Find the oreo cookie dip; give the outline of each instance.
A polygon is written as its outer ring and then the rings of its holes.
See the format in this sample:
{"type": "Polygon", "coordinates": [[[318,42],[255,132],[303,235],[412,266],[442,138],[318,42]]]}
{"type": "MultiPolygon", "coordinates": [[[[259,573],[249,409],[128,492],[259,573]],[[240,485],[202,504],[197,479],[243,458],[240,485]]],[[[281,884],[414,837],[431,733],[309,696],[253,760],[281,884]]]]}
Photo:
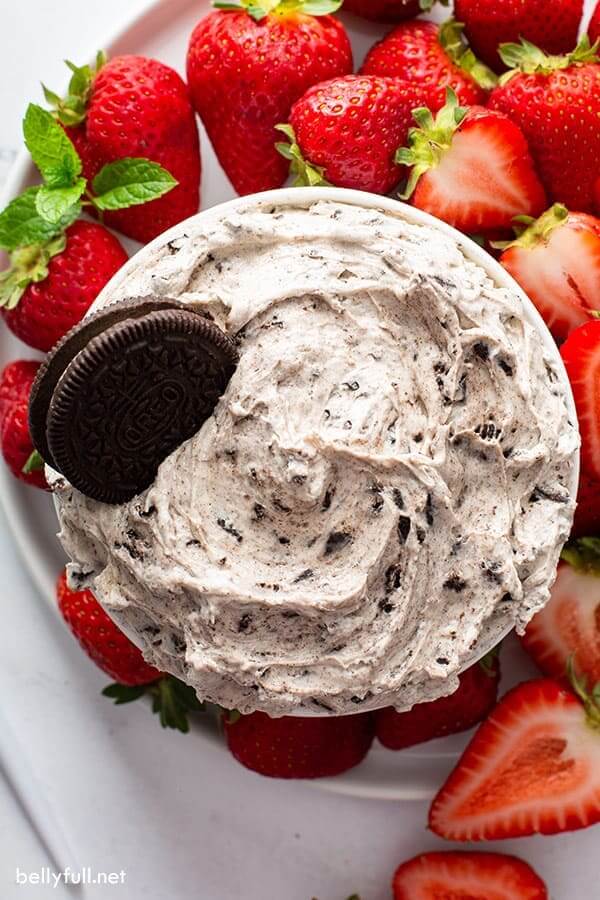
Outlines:
{"type": "Polygon", "coordinates": [[[512,623],[521,630],[548,598],[560,550],[570,530],[574,508],[570,489],[579,434],[569,418],[560,375],[546,358],[537,332],[525,322],[520,297],[496,286],[482,268],[467,259],[455,240],[434,228],[406,223],[399,203],[397,215],[337,201],[301,201],[276,207],[256,198],[236,210],[214,211],[182,224],[179,233],[114,278],[92,309],[137,296],[175,299],[202,312],[236,341],[239,363],[210,419],[161,463],[154,484],[128,502],[115,506],[91,500],[54,475],[62,543],[71,558],[71,585],[88,586],[154,665],[185,680],[204,698],[245,713],[259,709],[276,716],[296,711],[346,713],[384,704],[403,709],[454,691],[459,670],[483,647],[490,648],[512,623]]]}

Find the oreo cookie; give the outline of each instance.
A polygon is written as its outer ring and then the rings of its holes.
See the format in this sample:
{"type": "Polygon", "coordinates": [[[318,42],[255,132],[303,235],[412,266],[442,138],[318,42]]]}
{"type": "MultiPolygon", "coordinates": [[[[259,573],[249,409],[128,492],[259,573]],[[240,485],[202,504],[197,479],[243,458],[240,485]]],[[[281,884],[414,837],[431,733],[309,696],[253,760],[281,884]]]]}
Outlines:
{"type": "Polygon", "coordinates": [[[162,460],[195,433],[212,413],[235,368],[236,352],[232,341],[212,322],[178,301],[143,298],[112,305],[85,320],[58,343],[40,371],[32,389],[29,412],[32,441],[45,460],[90,498],[108,503],[123,503],[150,485],[162,460]]]}

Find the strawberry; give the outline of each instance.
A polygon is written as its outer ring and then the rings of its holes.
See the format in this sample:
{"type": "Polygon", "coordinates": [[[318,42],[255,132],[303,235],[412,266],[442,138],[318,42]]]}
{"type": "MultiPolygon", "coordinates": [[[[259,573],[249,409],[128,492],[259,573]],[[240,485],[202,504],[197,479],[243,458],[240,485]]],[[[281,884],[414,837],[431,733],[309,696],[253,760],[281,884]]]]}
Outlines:
{"type": "Polygon", "coordinates": [[[419,703],[408,712],[398,713],[391,707],[379,710],[375,713],[376,736],[385,747],[392,750],[398,750],[433,739],[467,730],[485,718],[496,703],[500,673],[498,654],[494,652],[466,670],[460,676],[458,689],[451,695],[428,703],[419,703]]]}
{"type": "Polygon", "coordinates": [[[89,184],[82,172],[84,163],[64,129],[49,112],[31,103],[23,121],[25,143],[44,180],[44,184],[31,187],[12,201],[0,215],[0,247],[9,252],[10,264],[8,269],[0,273],[0,306],[7,324],[23,341],[45,352],[81,319],[99,292],[127,259],[126,253],[115,237],[101,225],[77,220],[85,207],[104,213],[127,209],[165,195],[176,183],[171,175],[157,163],[141,158],[124,158],[104,165],[89,184]]]}
{"type": "Polygon", "coordinates": [[[417,109],[413,114],[418,126],[409,132],[408,147],[398,151],[395,161],[412,168],[404,198],[410,197],[413,205],[428,212],[466,232],[475,232],[510,227],[514,217],[520,215],[538,215],[546,206],[546,197],[533,165],[526,142],[519,128],[508,117],[478,106],[467,109],[459,108],[456,94],[448,87],[446,104],[434,117],[428,108],[417,109]]]}
{"type": "Polygon", "coordinates": [[[219,3],[221,9],[203,18],[192,32],[187,55],[187,73],[194,105],[202,120],[220,162],[236,191],[245,194],[279,187],[286,181],[288,166],[275,149],[276,124],[288,121],[292,105],[315,83],[352,72],[352,49],[342,22],[322,13],[338,10],[341,0],[326,0],[318,5],[318,17],[304,13],[316,5],[305,0],[241,0],[237,3],[219,3]]]}
{"type": "Polygon", "coordinates": [[[154,712],[159,714],[162,725],[185,732],[189,731],[188,713],[202,709],[193,690],[172,676],[165,675],[144,660],[141,652],[115,624],[100,605],[89,589],[73,590],[69,588],[64,570],[58,579],[56,588],[58,607],[67,625],[87,655],[104,672],[117,681],[101,692],[119,705],[133,701],[146,694],[152,697],[154,712]]]}
{"type": "Polygon", "coordinates": [[[550,54],[562,54],[570,52],[577,42],[579,27],[583,13],[583,0],[529,0],[455,0],[454,15],[465,25],[465,33],[475,53],[489,66],[500,73],[505,67],[498,53],[499,44],[518,41],[522,37],[533,43],[550,54]]]}
{"type": "Polygon", "coordinates": [[[493,840],[537,834],[551,834],[583,828],[600,821],[600,707],[597,699],[587,694],[578,682],[573,682],[582,701],[554,679],[538,679],[521,684],[509,692],[475,734],[453,771],[434,799],[429,812],[429,826],[435,833],[449,840],[468,841],[493,840]]]}
{"type": "Polygon", "coordinates": [[[104,58],[99,58],[97,68],[70,66],[73,72],[68,96],[64,100],[45,88],[46,99],[55,107],[57,117],[67,130],[82,159],[84,176],[91,182],[105,164],[126,158],[143,157],[160,165],[172,175],[178,184],[168,194],[152,200],[148,206],[106,211],[103,218],[106,224],[139,241],[146,242],[198,211],[201,167],[198,131],[187,87],[177,72],[159,61],[141,56],[117,56],[105,63],[104,58]]]}
{"type": "Polygon", "coordinates": [[[588,34],[591,42],[593,43],[600,38],[600,2],[598,2],[593,12],[588,29],[588,34]]]}
{"type": "Polygon", "coordinates": [[[570,209],[585,212],[592,211],[600,154],[600,130],[597,125],[600,114],[600,67],[595,46],[591,47],[585,36],[571,54],[560,57],[550,56],[525,40],[518,44],[505,44],[500,49],[501,58],[511,68],[490,95],[489,106],[510,116],[521,128],[527,140],[542,180],[552,201],[563,203],[570,209]]]}
{"type": "Polygon", "coordinates": [[[545,884],[528,864],[515,857],[501,854],[453,851],[424,853],[399,866],[394,876],[393,885],[394,900],[548,900],[549,896],[545,884]]]}
{"type": "Polygon", "coordinates": [[[26,483],[44,489],[48,489],[43,468],[43,462],[34,449],[29,431],[28,420],[28,409],[30,390],[40,364],[40,362],[20,360],[8,364],[0,375],[0,447],[6,463],[15,476],[26,483]]]}
{"type": "Polygon", "coordinates": [[[339,774],[357,765],[366,755],[372,743],[374,731],[373,720],[371,714],[361,714],[333,717],[302,717],[290,716],[273,719],[260,711],[249,715],[229,714],[224,716],[225,733],[229,749],[235,758],[247,768],[266,776],[278,778],[317,778],[339,774]]]}
{"type": "Polygon", "coordinates": [[[584,538],[565,547],[549,603],[530,621],[522,640],[523,646],[544,674],[559,679],[565,677],[569,662],[593,684],[600,683],[600,538],[584,538]]]}
{"type": "Polygon", "coordinates": [[[2,312],[3,318],[14,334],[31,347],[47,352],[72,327],[79,322],[102,288],[127,260],[127,254],[116,238],[102,225],[81,220],[73,223],[63,235],[37,247],[25,247],[12,253],[14,275],[23,289],[17,305],[12,306],[12,298],[2,312]]]}
{"type": "Polygon", "coordinates": [[[600,321],[596,320],[587,323],[574,330],[561,348],[561,354],[571,385],[576,406],[582,443],[581,450],[581,461],[582,475],[591,479],[600,480],[600,321]]]}
{"type": "MultiPolygon", "coordinates": [[[[344,0],[343,9],[370,20],[387,23],[401,22],[414,17],[424,11],[429,11],[433,6],[436,0],[344,0]]],[[[448,5],[449,0],[439,0],[444,5],[448,5]]]]}
{"type": "Polygon", "coordinates": [[[423,94],[417,85],[373,76],[350,75],[313,86],[293,105],[289,125],[277,126],[290,139],[290,144],[277,144],[279,152],[292,163],[291,170],[296,177],[295,185],[329,184],[385,194],[392,190],[402,177],[402,171],[394,161],[395,152],[406,140],[411,119],[411,111],[423,101],[423,94]]]}
{"type": "Polygon", "coordinates": [[[572,538],[583,537],[590,535],[600,535],[600,480],[591,477],[586,473],[581,473],[579,483],[577,498],[577,504],[571,536],[572,538]]]}
{"type": "Polygon", "coordinates": [[[562,342],[575,327],[590,320],[600,308],[600,220],[586,213],[571,213],[562,204],[556,204],[536,220],[522,218],[517,239],[508,244],[501,257],[501,262],[532,300],[556,339],[562,342]]]}
{"type": "Polygon", "coordinates": [[[447,87],[451,87],[458,96],[461,102],[467,104],[482,104],[486,102],[487,93],[496,83],[496,76],[476,59],[462,38],[462,24],[450,20],[440,27],[429,21],[418,20],[402,24],[392,31],[369,51],[360,72],[364,74],[400,78],[405,81],[415,82],[427,91],[426,105],[435,111],[444,105],[447,87]]]}

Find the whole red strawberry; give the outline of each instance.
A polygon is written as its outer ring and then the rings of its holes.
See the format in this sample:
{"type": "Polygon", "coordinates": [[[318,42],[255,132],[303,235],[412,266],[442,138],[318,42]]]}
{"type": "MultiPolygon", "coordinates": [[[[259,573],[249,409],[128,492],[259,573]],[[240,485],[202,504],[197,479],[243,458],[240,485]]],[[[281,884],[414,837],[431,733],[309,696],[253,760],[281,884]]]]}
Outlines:
{"type": "Polygon", "coordinates": [[[464,24],[466,35],[474,51],[485,63],[496,71],[503,71],[505,67],[498,53],[499,44],[509,42],[518,42],[521,37],[526,39],[550,54],[567,54],[575,47],[583,11],[583,0],[499,0],[455,0],[454,11],[456,18],[464,24]]]}
{"type": "Polygon", "coordinates": [[[600,321],[593,320],[575,329],[561,347],[561,355],[567,371],[574,397],[581,436],[581,463],[582,477],[600,481],[600,321]]]}
{"type": "Polygon", "coordinates": [[[145,158],[159,164],[179,183],[165,195],[140,206],[105,212],[104,219],[106,224],[139,241],[146,242],[198,211],[201,168],[198,131],[187,87],[176,71],[159,61],[141,56],[126,55],[115,57],[105,64],[100,60],[99,71],[91,71],[88,66],[74,70],[82,74],[64,101],[47,91],[45,96],[56,105],[56,114],[65,127],[82,160],[84,176],[91,182],[105,164],[125,158],[145,158]]]}
{"type": "MultiPolygon", "coordinates": [[[[287,177],[288,165],[275,149],[277,124],[288,121],[292,105],[315,83],[352,72],[352,53],[348,37],[342,23],[328,15],[311,16],[302,12],[306,0],[278,4],[277,0],[241,4],[248,8],[216,11],[201,20],[192,33],[187,56],[187,72],[193,103],[202,120],[220,162],[236,191],[245,194],[280,187],[287,177]]],[[[336,0],[319,5],[324,10],[334,11],[341,4],[336,0]]]]}
{"type": "Polygon", "coordinates": [[[375,712],[376,736],[387,749],[398,750],[424,742],[470,729],[486,717],[496,703],[500,676],[500,666],[498,656],[494,653],[485,658],[485,662],[475,664],[461,674],[458,688],[452,695],[427,703],[416,704],[409,712],[398,713],[391,707],[375,712]]]}
{"type": "Polygon", "coordinates": [[[406,191],[401,195],[417,207],[468,233],[477,233],[510,228],[515,216],[537,216],[546,206],[546,195],[536,172],[524,137],[518,126],[507,117],[484,107],[459,108],[456,95],[449,87],[447,104],[433,116],[430,110],[424,108],[413,111],[418,127],[411,129],[408,136],[408,147],[399,149],[395,160],[411,169],[406,191]]]}
{"type": "Polygon", "coordinates": [[[587,537],[570,543],[564,548],[556,579],[551,592],[551,598],[544,608],[533,617],[522,639],[522,644],[544,674],[559,679],[565,679],[570,665],[593,686],[600,683],[600,538],[587,537]]]}
{"type": "MultiPolygon", "coordinates": [[[[343,9],[370,20],[387,23],[400,22],[415,17],[420,13],[431,9],[436,0],[344,0],[343,9]]],[[[449,0],[440,0],[446,6],[449,0]]]]}
{"type": "Polygon", "coordinates": [[[140,651],[116,625],[100,605],[90,590],[73,590],[68,587],[65,571],[59,577],[57,584],[57,602],[63,618],[86,653],[104,672],[120,684],[131,686],[143,685],[156,680],[162,675],[159,671],[145,662],[140,651]]]}
{"type": "Polygon", "coordinates": [[[103,609],[89,589],[71,590],[67,584],[66,573],[62,572],[57,581],[56,593],[59,609],[66,623],[85,652],[103,672],[115,679],[115,683],[105,688],[102,693],[119,705],[134,701],[145,695],[151,696],[153,712],[159,715],[161,725],[184,732],[190,731],[188,717],[190,713],[202,710],[202,704],[198,701],[194,690],[173,676],[162,673],[145,661],[141,652],[115,624],[103,609]]]}
{"type": "Polygon", "coordinates": [[[72,224],[64,234],[40,246],[27,246],[12,252],[13,272],[22,272],[27,284],[19,299],[13,297],[2,310],[2,316],[13,333],[28,345],[47,352],[72,327],[78,323],[103,287],[128,258],[119,241],[102,225],[81,220],[72,224]],[[14,298],[16,305],[11,307],[14,298]]]}
{"type": "Polygon", "coordinates": [[[374,731],[372,718],[368,713],[335,717],[285,717],[273,719],[261,711],[239,717],[226,714],[224,718],[226,739],[230,751],[242,765],[265,776],[290,779],[313,778],[337,775],[357,765],[366,755],[372,743],[374,731]]]}
{"type": "Polygon", "coordinates": [[[35,453],[28,428],[28,409],[30,390],[40,364],[40,362],[20,360],[8,364],[0,375],[0,447],[5,461],[14,475],[26,483],[44,489],[48,488],[44,473],[42,460],[35,453]]]}
{"type": "Polygon", "coordinates": [[[595,317],[600,309],[600,220],[586,213],[570,213],[564,205],[556,204],[540,217],[519,226],[518,236],[503,252],[501,262],[532,300],[556,339],[563,341],[573,329],[595,317]]]}
{"type": "Polygon", "coordinates": [[[444,105],[447,87],[452,87],[462,104],[482,104],[486,102],[487,91],[493,87],[496,81],[494,74],[475,58],[462,39],[462,24],[450,20],[440,27],[432,22],[418,20],[401,24],[369,51],[360,71],[364,74],[393,77],[416,83],[426,91],[426,106],[435,111],[444,105]]]}
{"type": "Polygon", "coordinates": [[[491,94],[489,106],[510,116],[522,129],[551,200],[565,204],[569,209],[585,212],[592,211],[594,204],[594,190],[598,176],[600,153],[600,67],[596,53],[584,37],[576,49],[565,57],[551,57],[527,42],[503,45],[500,52],[505,63],[511,68],[491,94]]]}
{"type": "Polygon", "coordinates": [[[412,119],[412,110],[423,102],[423,93],[417,85],[374,76],[349,75],[313,86],[292,108],[289,126],[278,126],[292,144],[278,144],[278,149],[290,162],[297,185],[327,184],[385,194],[392,190],[402,177],[402,169],[394,161],[396,150],[405,142],[412,119]]]}

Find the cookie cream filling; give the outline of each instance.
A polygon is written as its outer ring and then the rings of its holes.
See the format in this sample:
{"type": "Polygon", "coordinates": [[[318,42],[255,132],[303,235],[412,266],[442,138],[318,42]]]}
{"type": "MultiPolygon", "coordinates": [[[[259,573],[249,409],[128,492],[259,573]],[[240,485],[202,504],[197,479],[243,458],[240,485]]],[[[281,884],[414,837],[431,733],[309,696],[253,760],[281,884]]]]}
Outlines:
{"type": "Polygon", "coordinates": [[[115,507],[91,501],[60,478],[56,483],[62,542],[72,560],[71,583],[89,585],[110,613],[142,647],[148,661],[193,685],[200,697],[246,713],[259,708],[273,715],[326,710],[344,713],[387,703],[401,709],[455,690],[458,672],[479,647],[492,645],[512,623],[521,629],[547,600],[561,546],[569,533],[574,509],[572,481],[579,434],[568,413],[561,375],[544,353],[538,333],[524,319],[520,297],[496,286],[445,232],[405,221],[400,203],[396,214],[333,200],[272,206],[256,199],[237,209],[206,214],[181,225],[180,233],[115,277],[93,308],[139,295],[176,298],[207,314],[239,344],[239,364],[211,419],[163,462],[151,487],[127,503],[115,507]]]}

